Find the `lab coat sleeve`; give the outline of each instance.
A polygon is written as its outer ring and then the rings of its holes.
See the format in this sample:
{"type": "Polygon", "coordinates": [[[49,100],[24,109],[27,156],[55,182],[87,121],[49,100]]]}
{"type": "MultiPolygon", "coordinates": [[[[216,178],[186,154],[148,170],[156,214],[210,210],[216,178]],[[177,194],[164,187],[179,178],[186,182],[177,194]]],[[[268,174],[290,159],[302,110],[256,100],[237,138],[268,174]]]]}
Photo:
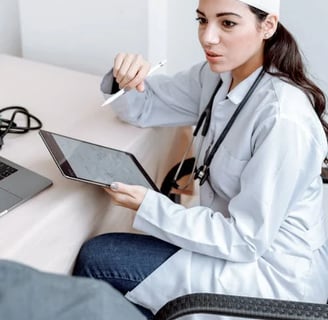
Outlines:
{"type": "Polygon", "coordinates": [[[164,196],[149,190],[135,217],[134,224],[135,228],[150,234],[188,250],[215,257],[238,262],[247,262],[256,260],[269,248],[278,233],[289,223],[287,213],[291,210],[297,210],[297,207],[293,208],[293,204],[306,205],[306,201],[312,201],[306,198],[302,203],[302,198],[306,193],[306,189],[321,183],[320,178],[320,170],[325,151],[325,146],[318,143],[309,130],[291,120],[282,117],[266,120],[254,134],[254,154],[244,169],[241,175],[241,191],[230,200],[229,207],[230,218],[225,218],[221,213],[209,208],[200,206],[188,209],[174,203],[164,196]]]}
{"type": "MultiPolygon", "coordinates": [[[[154,75],[147,78],[145,82],[146,88],[144,92],[140,93],[133,89],[129,91],[121,97],[114,101],[111,106],[120,119],[131,124],[142,127],[163,126],[177,126],[192,125],[197,122],[200,111],[200,107],[201,95],[204,78],[209,71],[208,65],[202,63],[194,66],[190,70],[178,73],[174,76],[158,75],[154,75]]],[[[104,93],[110,93],[113,81],[112,74],[109,72],[102,81],[101,88],[104,93]]]]}

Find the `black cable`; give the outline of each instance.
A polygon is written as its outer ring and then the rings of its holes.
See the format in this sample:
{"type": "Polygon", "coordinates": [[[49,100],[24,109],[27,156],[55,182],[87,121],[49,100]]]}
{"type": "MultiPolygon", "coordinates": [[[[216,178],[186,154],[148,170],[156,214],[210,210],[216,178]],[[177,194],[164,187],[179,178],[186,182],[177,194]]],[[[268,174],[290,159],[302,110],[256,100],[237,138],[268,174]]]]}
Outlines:
{"type": "Polygon", "coordinates": [[[40,119],[30,113],[25,107],[19,106],[10,106],[0,109],[0,150],[4,143],[4,137],[8,134],[23,134],[28,132],[32,130],[37,130],[42,127],[42,123],[40,119]],[[25,119],[25,124],[21,125],[17,125],[17,115],[23,115],[23,119],[25,119]],[[3,113],[9,112],[7,111],[12,111],[11,115],[7,118],[3,117],[3,113]]]}

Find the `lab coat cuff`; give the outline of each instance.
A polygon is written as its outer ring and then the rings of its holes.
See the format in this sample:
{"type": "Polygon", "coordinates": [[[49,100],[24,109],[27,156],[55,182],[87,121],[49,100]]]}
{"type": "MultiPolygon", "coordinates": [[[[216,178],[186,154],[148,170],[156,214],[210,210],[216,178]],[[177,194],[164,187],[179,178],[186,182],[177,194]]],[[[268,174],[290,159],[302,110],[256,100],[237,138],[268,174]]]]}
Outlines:
{"type": "Polygon", "coordinates": [[[138,230],[142,231],[147,232],[145,225],[148,225],[144,222],[149,220],[149,218],[155,213],[156,208],[152,205],[158,202],[154,198],[159,196],[158,192],[149,189],[146,193],[145,197],[136,213],[135,218],[133,223],[133,227],[138,230]]]}

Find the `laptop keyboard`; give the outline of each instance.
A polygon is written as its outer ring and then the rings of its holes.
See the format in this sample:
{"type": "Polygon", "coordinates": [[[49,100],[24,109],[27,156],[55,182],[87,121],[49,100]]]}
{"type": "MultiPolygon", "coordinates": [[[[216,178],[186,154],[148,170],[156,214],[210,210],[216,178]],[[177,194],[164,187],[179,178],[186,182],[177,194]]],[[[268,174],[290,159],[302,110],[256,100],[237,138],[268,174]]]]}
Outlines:
{"type": "Polygon", "coordinates": [[[10,166],[5,163],[4,163],[0,161],[0,180],[1,180],[9,176],[15,172],[17,171],[17,169],[10,166]]]}

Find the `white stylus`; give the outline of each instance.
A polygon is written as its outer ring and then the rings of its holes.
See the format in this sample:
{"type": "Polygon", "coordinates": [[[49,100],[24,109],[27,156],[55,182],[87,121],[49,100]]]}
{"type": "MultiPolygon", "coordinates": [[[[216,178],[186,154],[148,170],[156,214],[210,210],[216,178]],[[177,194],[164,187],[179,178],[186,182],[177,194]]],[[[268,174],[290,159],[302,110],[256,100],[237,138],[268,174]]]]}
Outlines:
{"type": "MultiPolygon", "coordinates": [[[[112,95],[101,105],[102,107],[111,103],[118,98],[123,95],[126,91],[124,88],[120,90],[119,91],[112,95]]],[[[167,61],[165,60],[163,60],[153,67],[152,67],[148,73],[148,76],[157,70],[161,67],[165,65],[167,61]]]]}

